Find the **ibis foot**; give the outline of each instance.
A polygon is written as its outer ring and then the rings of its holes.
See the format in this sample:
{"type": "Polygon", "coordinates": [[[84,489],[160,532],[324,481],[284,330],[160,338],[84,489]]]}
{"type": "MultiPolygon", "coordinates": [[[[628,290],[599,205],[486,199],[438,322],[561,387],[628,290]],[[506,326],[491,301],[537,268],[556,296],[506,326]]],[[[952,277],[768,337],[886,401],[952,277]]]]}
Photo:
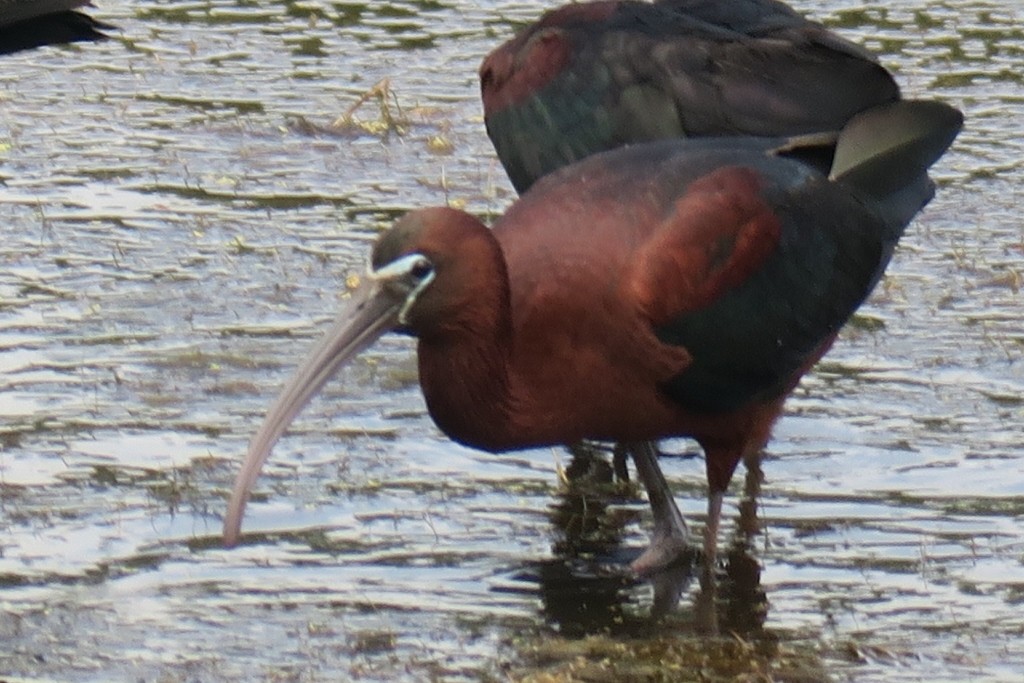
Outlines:
{"type": "Polygon", "coordinates": [[[644,485],[655,520],[654,530],[649,547],[635,560],[631,563],[631,568],[637,575],[646,576],[680,562],[691,550],[691,539],[684,520],[675,503],[666,481],[657,461],[658,453],[654,443],[649,441],[630,443],[627,448],[633,457],[639,478],[644,485]]]}

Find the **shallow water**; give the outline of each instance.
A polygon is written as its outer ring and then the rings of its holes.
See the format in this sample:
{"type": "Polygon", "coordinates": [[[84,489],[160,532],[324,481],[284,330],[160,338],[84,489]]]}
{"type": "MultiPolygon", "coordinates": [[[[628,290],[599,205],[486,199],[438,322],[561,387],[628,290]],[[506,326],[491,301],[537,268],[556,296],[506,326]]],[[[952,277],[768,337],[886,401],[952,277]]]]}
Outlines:
{"type": "MultiPolygon", "coordinates": [[[[277,448],[245,518],[246,544],[229,551],[218,547],[221,513],[244,447],[280,384],[333,311],[375,233],[407,208],[449,202],[485,216],[500,212],[514,196],[484,135],[475,76],[480,57],[548,2],[245,3],[240,1],[134,4],[104,0],[95,15],[123,29],[109,42],[6,56],[0,76],[0,473],[0,676],[70,680],[448,680],[514,677],[561,663],[530,660],[528,648],[556,633],[692,638],[692,584],[671,619],[651,621],[652,587],[623,580],[618,562],[644,545],[649,521],[643,500],[629,492],[599,490],[584,509],[555,473],[571,456],[548,449],[496,457],[459,447],[441,436],[424,412],[410,342],[391,337],[333,381],[277,448]],[[330,133],[326,128],[381,79],[389,78],[401,131],[382,132],[373,100],[355,114],[366,127],[330,133]]],[[[908,94],[941,98],[964,109],[969,125],[936,170],[940,193],[908,232],[884,282],[826,359],[802,382],[765,455],[754,546],[762,572],[750,595],[735,593],[726,623],[751,640],[771,640],[814,655],[824,678],[861,681],[1018,680],[1024,675],[1024,384],[1022,302],[1024,231],[1017,215],[1024,184],[1024,32],[1015,2],[835,1],[826,14],[808,1],[794,4],[881,54],[908,94]]],[[[695,459],[667,458],[663,463],[685,515],[702,522],[704,465],[695,459]]],[[[732,533],[744,484],[739,475],[727,502],[724,544],[732,533]]]]}

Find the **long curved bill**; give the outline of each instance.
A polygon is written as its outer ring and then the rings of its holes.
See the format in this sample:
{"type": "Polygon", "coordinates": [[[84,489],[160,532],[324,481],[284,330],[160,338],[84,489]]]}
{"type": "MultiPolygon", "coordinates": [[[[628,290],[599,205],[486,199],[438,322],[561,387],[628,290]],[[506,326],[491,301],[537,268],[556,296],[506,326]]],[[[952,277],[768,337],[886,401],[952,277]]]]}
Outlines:
{"type": "Polygon", "coordinates": [[[371,273],[362,282],[353,293],[352,297],[326,334],[315,346],[286,385],[266,415],[261,427],[250,443],[245,461],[236,479],[223,527],[223,541],[228,548],[234,546],[239,538],[241,522],[249,495],[273,447],[299,413],[339,368],[370,345],[382,335],[396,326],[404,298],[371,273]]]}

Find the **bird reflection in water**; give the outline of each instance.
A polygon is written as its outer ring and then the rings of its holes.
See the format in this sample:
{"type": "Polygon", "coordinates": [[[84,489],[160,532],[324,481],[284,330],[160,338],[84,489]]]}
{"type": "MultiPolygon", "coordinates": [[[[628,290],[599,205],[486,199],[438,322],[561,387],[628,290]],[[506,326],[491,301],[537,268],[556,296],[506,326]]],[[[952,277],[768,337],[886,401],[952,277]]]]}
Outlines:
{"type": "MultiPolygon", "coordinates": [[[[748,459],[744,487],[734,534],[717,568],[717,581],[699,586],[700,552],[697,548],[671,565],[642,579],[621,570],[641,552],[639,548],[626,547],[628,529],[636,520],[637,489],[623,475],[618,456],[609,461],[606,448],[585,442],[570,447],[571,459],[564,471],[565,484],[549,514],[555,536],[552,548],[553,557],[533,563],[513,577],[540,594],[544,619],[564,637],[580,637],[600,633],[637,636],[650,635],[654,626],[662,630],[667,619],[682,629],[703,633],[730,632],[754,639],[762,633],[767,614],[767,598],[760,582],[760,565],[752,549],[760,528],[757,518],[757,498],[763,476],[759,457],[748,459]],[[694,589],[692,605],[679,605],[690,589],[694,589]]],[[[696,457],[688,453],[674,459],[696,457]]]]}

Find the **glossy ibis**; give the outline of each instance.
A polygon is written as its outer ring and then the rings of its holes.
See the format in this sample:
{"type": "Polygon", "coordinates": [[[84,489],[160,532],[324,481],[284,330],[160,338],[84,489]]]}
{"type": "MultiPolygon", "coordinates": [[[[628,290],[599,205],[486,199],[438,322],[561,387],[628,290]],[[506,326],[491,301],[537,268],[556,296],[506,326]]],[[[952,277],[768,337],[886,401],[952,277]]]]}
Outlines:
{"type": "Polygon", "coordinates": [[[75,10],[91,5],[90,0],[0,0],[0,54],[6,54],[51,44],[100,40],[107,37],[102,31],[116,28],[75,10]]]}
{"type": "Polygon", "coordinates": [[[854,114],[876,105],[897,100],[900,91],[890,75],[870,53],[773,0],[662,0],[652,3],[629,0],[570,4],[548,13],[487,56],[479,70],[487,131],[514,186],[521,193],[544,174],[590,155],[627,144],[665,138],[744,135],[781,136],[839,130],[854,114]]]}
{"type": "Polygon", "coordinates": [[[861,112],[838,135],[785,138],[732,137],[664,140],[603,152],[549,174],[526,192],[490,230],[473,216],[447,207],[411,211],[380,237],[373,249],[368,272],[335,323],[289,381],[253,439],[236,482],[224,524],[225,542],[236,543],[246,500],[271,449],[303,407],[339,368],[389,330],[417,336],[420,382],[431,417],[446,434],[465,445],[496,452],[594,439],[627,444],[656,512],[652,545],[633,565],[642,574],[669,564],[688,543],[685,526],[657,464],[653,440],[675,436],[692,436],[704,448],[710,493],[705,545],[706,567],[713,566],[722,496],[739,459],[762,448],[786,398],[802,376],[830,347],[838,331],[879,280],[906,225],[934,194],[926,169],[946,151],[962,125],[960,111],[936,102],[902,101],[861,112]]]}

